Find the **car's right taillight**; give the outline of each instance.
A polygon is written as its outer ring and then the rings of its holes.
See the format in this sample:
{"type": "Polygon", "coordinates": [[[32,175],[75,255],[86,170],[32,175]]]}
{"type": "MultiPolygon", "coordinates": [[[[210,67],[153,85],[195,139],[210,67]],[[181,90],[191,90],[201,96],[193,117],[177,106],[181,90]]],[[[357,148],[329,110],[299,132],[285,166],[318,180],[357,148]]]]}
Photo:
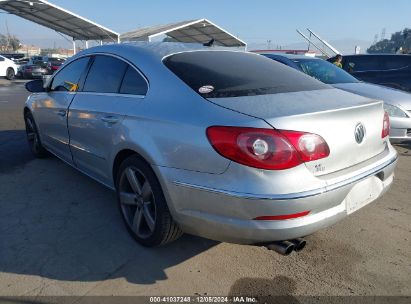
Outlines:
{"type": "Polygon", "coordinates": [[[270,129],[218,126],[214,126],[207,129],[207,136],[214,149],[222,156],[238,163],[255,168],[270,170],[283,170],[298,166],[303,163],[316,160],[327,157],[330,153],[328,145],[321,136],[314,134],[304,132],[292,131],[286,131],[270,129]]]}
{"type": "Polygon", "coordinates": [[[384,114],[383,125],[382,134],[382,138],[387,138],[385,137],[389,136],[390,130],[390,122],[389,115],[386,111],[384,114]]]}

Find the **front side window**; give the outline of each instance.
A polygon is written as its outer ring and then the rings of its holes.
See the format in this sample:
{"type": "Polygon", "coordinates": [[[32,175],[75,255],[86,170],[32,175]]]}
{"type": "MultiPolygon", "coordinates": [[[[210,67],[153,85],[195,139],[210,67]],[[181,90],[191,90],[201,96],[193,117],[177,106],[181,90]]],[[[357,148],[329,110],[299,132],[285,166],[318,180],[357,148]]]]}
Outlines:
{"type": "Polygon", "coordinates": [[[327,84],[350,83],[355,83],[359,82],[358,80],[342,69],[333,64],[323,60],[319,59],[293,59],[294,63],[295,63],[300,67],[303,72],[327,84]]]}
{"type": "Polygon", "coordinates": [[[164,60],[164,64],[176,75],[197,93],[206,98],[216,98],[246,96],[274,94],[279,93],[325,89],[330,87],[298,71],[260,55],[243,52],[223,51],[195,51],[191,52],[179,53],[168,57],[164,60]]]}
{"type": "Polygon", "coordinates": [[[124,74],[128,66],[128,64],[121,60],[111,56],[98,55],[94,57],[94,61],[90,69],[85,82],[83,90],[85,92],[108,93],[118,93],[123,79],[124,74]]]}
{"type": "Polygon", "coordinates": [[[52,83],[50,89],[52,91],[59,91],[74,92],[78,90],[79,82],[82,74],[85,70],[88,64],[89,57],[84,57],[70,63],[63,69],[53,78],[52,83]]]}

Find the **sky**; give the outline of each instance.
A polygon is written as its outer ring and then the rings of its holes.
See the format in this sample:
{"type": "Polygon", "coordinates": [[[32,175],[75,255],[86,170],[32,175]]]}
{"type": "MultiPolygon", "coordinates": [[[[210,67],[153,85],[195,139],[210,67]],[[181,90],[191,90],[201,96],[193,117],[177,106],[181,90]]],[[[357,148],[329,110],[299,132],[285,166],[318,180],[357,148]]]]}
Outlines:
{"type": "MultiPolygon", "coordinates": [[[[48,0],[51,2],[120,33],[142,27],[200,18],[206,18],[222,27],[251,45],[267,45],[267,40],[271,40],[272,47],[291,45],[295,43],[302,42],[302,38],[296,33],[296,29],[304,30],[308,27],[319,34],[328,41],[343,40],[356,40],[371,43],[375,35],[380,34],[385,27],[388,39],[393,32],[402,30],[406,27],[411,28],[411,0],[353,0],[335,1],[313,0],[309,1],[295,0],[291,1],[259,0],[250,1],[246,0],[146,0],[48,0]]],[[[44,47],[61,46],[66,47],[71,45],[55,32],[12,15],[0,13],[0,33],[6,33],[6,22],[11,33],[15,34],[23,43],[33,43],[44,47]]]]}

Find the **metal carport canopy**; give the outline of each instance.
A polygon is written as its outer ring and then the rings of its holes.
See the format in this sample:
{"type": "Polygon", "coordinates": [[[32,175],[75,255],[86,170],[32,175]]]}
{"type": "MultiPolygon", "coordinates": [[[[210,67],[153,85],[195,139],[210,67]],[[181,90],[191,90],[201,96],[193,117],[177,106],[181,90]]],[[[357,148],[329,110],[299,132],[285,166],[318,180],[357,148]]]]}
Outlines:
{"type": "Polygon", "coordinates": [[[120,39],[122,41],[137,41],[146,40],[150,41],[154,37],[162,35],[166,35],[180,42],[191,43],[206,43],[213,39],[215,44],[230,47],[246,47],[246,43],[210,21],[206,19],[200,19],[196,20],[192,20],[169,24],[165,25],[161,25],[143,28],[133,31],[121,34],[120,39]]]}
{"type": "Polygon", "coordinates": [[[0,0],[0,9],[49,28],[73,38],[73,40],[110,40],[117,43],[119,39],[119,34],[109,29],[80,16],[62,8],[43,0],[0,0]]]}

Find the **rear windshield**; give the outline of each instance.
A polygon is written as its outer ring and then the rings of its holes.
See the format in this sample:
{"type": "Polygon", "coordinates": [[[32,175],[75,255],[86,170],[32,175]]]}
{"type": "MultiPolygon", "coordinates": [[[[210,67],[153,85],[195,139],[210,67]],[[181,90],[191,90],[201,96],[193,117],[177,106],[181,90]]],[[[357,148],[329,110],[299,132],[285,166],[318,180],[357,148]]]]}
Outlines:
{"type": "Polygon", "coordinates": [[[242,52],[222,51],[197,51],[176,54],[168,57],[164,60],[164,64],[183,81],[195,91],[206,98],[216,98],[260,95],[324,89],[329,89],[330,87],[298,71],[260,55],[242,52]]]}
{"type": "Polygon", "coordinates": [[[294,63],[298,65],[303,72],[327,84],[352,83],[358,83],[359,81],[348,73],[335,65],[323,60],[319,59],[292,59],[294,63]]]}

